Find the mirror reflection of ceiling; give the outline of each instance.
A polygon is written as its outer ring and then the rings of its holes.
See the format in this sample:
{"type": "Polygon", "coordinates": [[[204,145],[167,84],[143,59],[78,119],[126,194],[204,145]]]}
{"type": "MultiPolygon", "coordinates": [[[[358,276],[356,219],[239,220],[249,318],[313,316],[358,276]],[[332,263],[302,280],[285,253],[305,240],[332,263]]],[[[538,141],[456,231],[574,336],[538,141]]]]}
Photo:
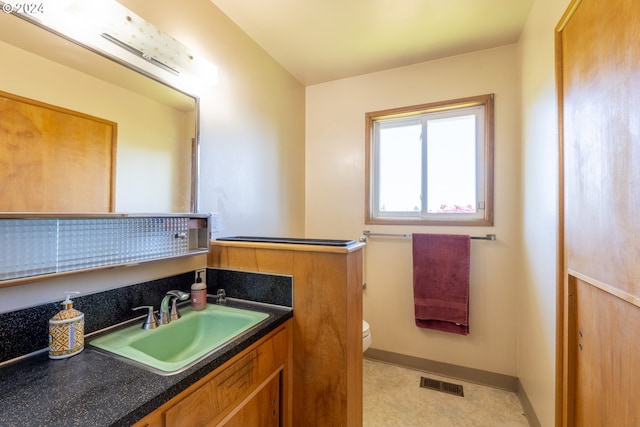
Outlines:
{"type": "MultiPolygon", "coordinates": [[[[119,58],[114,59],[113,54],[98,48],[83,41],[79,42],[43,29],[42,21],[34,25],[35,19],[25,20],[12,13],[0,13],[0,47],[6,64],[3,88],[8,92],[116,121],[119,125],[116,197],[116,212],[154,212],[163,213],[194,212],[196,208],[195,191],[198,177],[193,174],[197,160],[192,155],[195,150],[192,141],[197,138],[197,99],[186,86],[168,82],[175,76],[99,36],[100,40],[117,53],[119,58]],[[123,109],[128,92],[142,95],[136,102],[152,107],[127,112],[123,109]],[[78,84],[79,72],[105,82],[95,91],[78,84]],[[180,129],[166,131],[166,126],[180,121],[180,129]],[[30,58],[27,63],[22,60],[34,53],[45,65],[30,58]],[[168,138],[179,134],[180,140],[159,142],[163,138],[168,138]],[[161,119],[151,115],[151,110],[161,112],[161,119]],[[67,68],[71,76],[58,74],[67,68]],[[126,122],[134,122],[137,128],[129,128],[126,122]],[[153,100],[154,104],[145,103],[144,99],[153,100]],[[8,46],[14,46],[20,50],[11,50],[8,46]],[[53,62],[64,66],[53,67],[53,62]],[[87,93],[87,100],[80,100],[87,93]]],[[[43,6],[73,3],[67,0],[44,1],[43,6]]],[[[5,11],[7,3],[0,2],[5,11]]],[[[180,76],[189,75],[185,70],[180,76]]],[[[81,78],[83,84],[89,79],[81,78]]]]}

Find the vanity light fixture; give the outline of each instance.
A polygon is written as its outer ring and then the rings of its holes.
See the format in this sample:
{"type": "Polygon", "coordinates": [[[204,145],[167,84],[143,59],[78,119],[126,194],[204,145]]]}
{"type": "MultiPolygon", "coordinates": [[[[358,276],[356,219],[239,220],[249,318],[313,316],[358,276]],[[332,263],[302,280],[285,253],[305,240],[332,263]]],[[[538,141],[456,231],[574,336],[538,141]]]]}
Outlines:
{"type": "Polygon", "coordinates": [[[116,2],[111,2],[112,12],[106,15],[106,19],[103,25],[104,31],[101,36],[124,49],[175,75],[180,75],[181,70],[187,70],[195,65],[195,57],[183,44],[167,34],[159,30],[153,25],[116,2]]]}
{"type": "MultiPolygon", "coordinates": [[[[114,0],[42,0],[42,6],[36,9],[14,9],[9,11],[69,37],[85,45],[102,51],[141,69],[144,73],[150,73],[178,87],[190,86],[195,80],[201,84],[214,84],[217,80],[217,68],[203,57],[192,52],[183,44],[145,20],[114,0]]],[[[0,1],[6,13],[9,3],[0,1]]]]}
{"type": "Polygon", "coordinates": [[[179,76],[180,72],[176,69],[166,64],[155,58],[149,54],[130,45],[107,33],[102,33],[101,36],[106,39],[118,46],[125,49],[133,54],[138,56],[174,75],[179,76]]]}

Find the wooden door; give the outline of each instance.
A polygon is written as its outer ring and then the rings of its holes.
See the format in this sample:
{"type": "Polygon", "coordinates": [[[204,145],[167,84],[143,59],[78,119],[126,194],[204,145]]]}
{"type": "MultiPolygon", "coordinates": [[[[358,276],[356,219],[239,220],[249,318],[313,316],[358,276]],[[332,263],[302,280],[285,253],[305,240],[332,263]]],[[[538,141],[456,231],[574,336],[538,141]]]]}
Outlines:
{"type": "Polygon", "coordinates": [[[556,48],[557,52],[562,161],[561,182],[562,211],[560,228],[563,262],[560,298],[560,339],[562,375],[560,380],[557,424],[569,426],[640,426],[640,323],[640,0],[582,0],[573,2],[558,27],[556,48]]]}
{"type": "Polygon", "coordinates": [[[115,208],[115,187],[117,124],[107,120],[0,91],[0,212],[113,212],[115,208]]]}

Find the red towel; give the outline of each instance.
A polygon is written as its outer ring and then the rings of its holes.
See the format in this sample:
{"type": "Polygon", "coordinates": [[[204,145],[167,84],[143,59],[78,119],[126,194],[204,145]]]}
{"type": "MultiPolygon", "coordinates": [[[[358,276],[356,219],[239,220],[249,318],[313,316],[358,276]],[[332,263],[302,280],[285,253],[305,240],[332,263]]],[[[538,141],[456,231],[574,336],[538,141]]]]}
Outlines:
{"type": "Polygon", "coordinates": [[[413,275],[415,319],[418,327],[433,329],[465,335],[469,333],[468,315],[469,301],[470,236],[466,235],[422,234],[413,234],[413,275]]]}

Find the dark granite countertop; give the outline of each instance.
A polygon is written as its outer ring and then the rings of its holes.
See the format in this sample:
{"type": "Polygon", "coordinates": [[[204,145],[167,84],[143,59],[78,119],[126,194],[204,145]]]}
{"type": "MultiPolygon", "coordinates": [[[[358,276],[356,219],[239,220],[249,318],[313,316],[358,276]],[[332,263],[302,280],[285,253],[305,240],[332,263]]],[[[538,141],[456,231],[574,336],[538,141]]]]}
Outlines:
{"type": "Polygon", "coordinates": [[[23,359],[0,368],[0,423],[3,427],[48,426],[128,426],[139,420],[282,324],[293,316],[293,311],[285,307],[228,299],[227,305],[235,307],[267,312],[273,315],[250,333],[239,337],[200,362],[183,372],[170,376],[162,376],[104,354],[87,345],[81,353],[67,359],[50,360],[46,352],[23,359]]]}

